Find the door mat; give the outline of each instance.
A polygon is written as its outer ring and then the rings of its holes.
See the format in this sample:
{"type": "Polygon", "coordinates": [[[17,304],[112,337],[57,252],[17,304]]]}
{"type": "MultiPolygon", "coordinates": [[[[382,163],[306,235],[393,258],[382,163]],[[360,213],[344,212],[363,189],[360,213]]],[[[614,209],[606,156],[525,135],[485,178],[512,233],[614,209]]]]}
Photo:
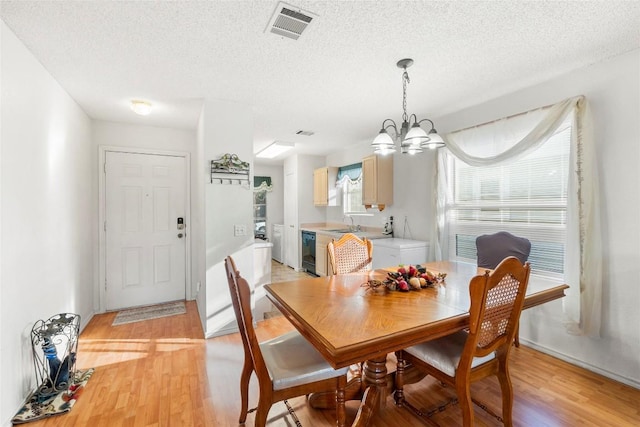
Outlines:
{"type": "Polygon", "coordinates": [[[111,326],[114,326],[136,322],[171,316],[187,313],[184,301],[178,301],[165,304],[129,309],[118,312],[111,326]]]}
{"type": "Polygon", "coordinates": [[[36,391],[31,394],[27,399],[25,403],[12,420],[13,425],[26,423],[52,416],[65,413],[70,411],[81,394],[86,384],[96,368],[92,368],[87,370],[78,370],[75,374],[74,383],[69,387],[69,391],[64,391],[51,395],[42,395],[36,391]]]}

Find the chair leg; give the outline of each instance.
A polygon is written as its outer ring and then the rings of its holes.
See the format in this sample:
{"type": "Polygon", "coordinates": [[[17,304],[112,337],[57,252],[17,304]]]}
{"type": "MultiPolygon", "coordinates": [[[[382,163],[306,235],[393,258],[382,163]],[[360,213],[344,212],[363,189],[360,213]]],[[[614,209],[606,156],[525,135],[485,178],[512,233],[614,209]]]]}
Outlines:
{"type": "Polygon", "coordinates": [[[270,400],[268,401],[261,396],[258,405],[256,413],[255,422],[255,427],[265,427],[269,411],[272,405],[272,403],[270,400]]]}
{"type": "Polygon", "coordinates": [[[513,390],[506,361],[501,361],[501,365],[497,374],[501,389],[502,399],[502,414],[503,422],[505,427],[511,427],[513,424],[512,419],[513,397],[513,390]]]}
{"type": "Polygon", "coordinates": [[[457,381],[456,387],[456,391],[458,398],[463,417],[463,427],[470,427],[474,426],[474,415],[471,396],[470,391],[470,387],[468,379],[466,380],[457,381]]]}
{"type": "Polygon", "coordinates": [[[337,427],[345,427],[346,421],[345,398],[345,390],[347,382],[347,378],[345,374],[337,378],[336,406],[337,427]]]}
{"type": "Polygon", "coordinates": [[[251,362],[250,358],[245,358],[243,369],[241,375],[240,383],[241,403],[241,411],[239,421],[240,425],[245,423],[248,411],[248,393],[250,380],[253,370],[253,366],[251,362]]]}
{"type": "Polygon", "coordinates": [[[395,391],[394,396],[397,407],[403,405],[404,399],[403,387],[404,385],[404,370],[406,366],[406,362],[404,359],[404,354],[402,350],[395,352],[397,360],[397,365],[395,377],[395,391]]]}
{"type": "Polygon", "coordinates": [[[516,327],[516,329],[514,339],[514,345],[518,348],[520,347],[519,334],[519,323],[516,327]]]}

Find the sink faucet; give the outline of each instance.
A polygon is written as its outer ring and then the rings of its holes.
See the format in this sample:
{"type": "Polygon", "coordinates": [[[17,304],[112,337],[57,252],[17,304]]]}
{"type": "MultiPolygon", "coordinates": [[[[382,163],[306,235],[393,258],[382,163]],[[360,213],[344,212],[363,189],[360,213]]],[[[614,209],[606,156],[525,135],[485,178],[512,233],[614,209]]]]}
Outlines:
{"type": "Polygon", "coordinates": [[[355,231],[354,221],[352,216],[348,215],[344,215],[343,218],[343,223],[345,218],[349,218],[351,221],[351,226],[349,228],[350,231],[355,231]]]}

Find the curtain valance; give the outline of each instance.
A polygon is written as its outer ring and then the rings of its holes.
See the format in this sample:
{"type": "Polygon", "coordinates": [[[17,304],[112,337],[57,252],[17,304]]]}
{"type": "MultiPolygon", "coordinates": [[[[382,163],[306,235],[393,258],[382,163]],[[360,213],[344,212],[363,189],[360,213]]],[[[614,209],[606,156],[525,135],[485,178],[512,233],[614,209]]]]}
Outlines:
{"type": "Polygon", "coordinates": [[[584,97],[578,97],[565,100],[550,107],[535,110],[509,118],[501,119],[487,124],[457,132],[453,132],[447,135],[447,148],[455,157],[472,166],[494,165],[506,161],[514,160],[534,150],[541,145],[552,135],[557,131],[568,115],[575,110],[580,102],[584,103],[584,97]],[[492,147],[491,151],[487,153],[487,146],[492,147]],[[483,144],[477,144],[479,140],[483,140],[483,144]],[[491,145],[485,142],[491,140],[491,145]]]}
{"type": "Polygon", "coordinates": [[[340,167],[339,166],[336,181],[336,185],[340,185],[344,183],[347,179],[353,182],[356,182],[361,179],[362,171],[362,162],[358,163],[340,167]]]}
{"type": "Polygon", "coordinates": [[[254,176],[254,186],[253,190],[256,191],[261,191],[265,190],[268,191],[272,191],[273,187],[272,185],[272,181],[271,177],[265,176],[254,176]]]}

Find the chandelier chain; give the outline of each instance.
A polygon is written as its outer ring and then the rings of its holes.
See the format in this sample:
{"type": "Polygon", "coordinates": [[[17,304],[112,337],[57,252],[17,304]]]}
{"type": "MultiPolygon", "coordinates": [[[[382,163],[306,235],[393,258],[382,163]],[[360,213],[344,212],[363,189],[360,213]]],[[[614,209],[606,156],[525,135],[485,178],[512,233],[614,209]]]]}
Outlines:
{"type": "Polygon", "coordinates": [[[403,121],[407,122],[408,121],[407,108],[407,83],[409,83],[410,82],[408,73],[405,68],[405,70],[402,77],[403,77],[403,121]]]}

